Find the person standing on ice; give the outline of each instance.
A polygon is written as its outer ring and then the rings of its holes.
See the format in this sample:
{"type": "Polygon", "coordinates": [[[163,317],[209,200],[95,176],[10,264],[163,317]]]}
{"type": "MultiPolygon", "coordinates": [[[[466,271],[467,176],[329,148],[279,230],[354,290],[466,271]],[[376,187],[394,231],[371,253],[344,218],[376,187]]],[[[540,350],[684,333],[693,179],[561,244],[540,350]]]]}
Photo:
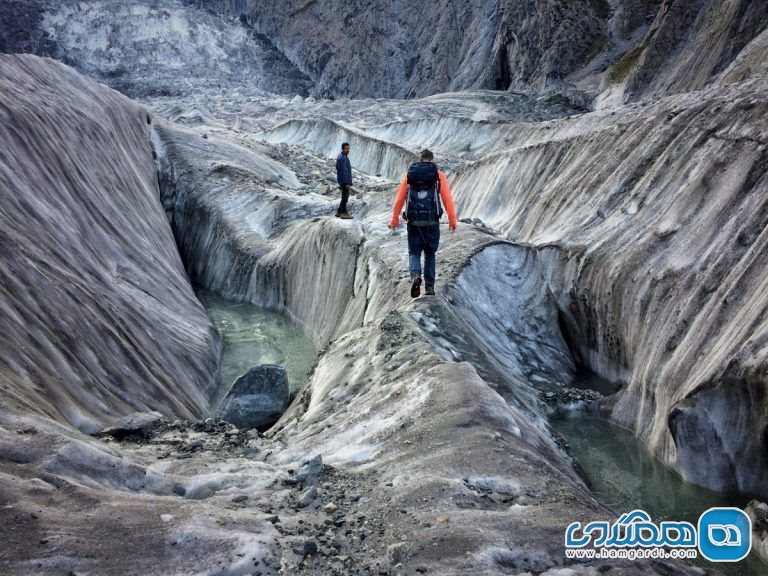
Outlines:
{"type": "Polygon", "coordinates": [[[347,209],[347,204],[352,184],[352,175],[351,164],[348,156],[350,148],[349,143],[344,142],[341,147],[341,151],[336,160],[337,181],[341,192],[341,202],[335,216],[344,219],[348,219],[352,218],[347,209]]]}
{"type": "Polygon", "coordinates": [[[436,255],[440,237],[439,219],[442,215],[444,205],[448,215],[450,231],[454,232],[458,224],[450,188],[445,174],[434,162],[433,152],[425,148],[420,154],[420,161],[412,164],[403,178],[397,191],[392,218],[389,227],[393,230],[399,226],[399,215],[405,204],[406,206],[403,216],[407,223],[407,229],[410,277],[411,281],[411,295],[414,299],[420,295],[422,282],[421,256],[424,252],[424,267],[425,295],[435,295],[436,255]]]}

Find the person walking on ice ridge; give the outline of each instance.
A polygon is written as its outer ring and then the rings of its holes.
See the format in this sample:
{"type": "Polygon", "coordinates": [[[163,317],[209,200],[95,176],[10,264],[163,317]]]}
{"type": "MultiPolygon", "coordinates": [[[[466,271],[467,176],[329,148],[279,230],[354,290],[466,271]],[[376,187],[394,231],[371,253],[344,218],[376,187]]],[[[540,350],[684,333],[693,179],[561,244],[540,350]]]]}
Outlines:
{"type": "Polygon", "coordinates": [[[420,161],[412,164],[403,178],[397,191],[392,218],[388,227],[393,230],[398,227],[401,210],[406,207],[403,216],[407,223],[409,266],[411,285],[410,293],[413,298],[420,296],[422,281],[422,271],[421,258],[424,253],[423,277],[426,295],[435,295],[436,259],[440,236],[440,226],[439,221],[443,213],[443,205],[448,214],[449,226],[452,233],[456,230],[458,223],[450,188],[445,174],[434,162],[434,154],[425,148],[420,154],[420,161]]]}

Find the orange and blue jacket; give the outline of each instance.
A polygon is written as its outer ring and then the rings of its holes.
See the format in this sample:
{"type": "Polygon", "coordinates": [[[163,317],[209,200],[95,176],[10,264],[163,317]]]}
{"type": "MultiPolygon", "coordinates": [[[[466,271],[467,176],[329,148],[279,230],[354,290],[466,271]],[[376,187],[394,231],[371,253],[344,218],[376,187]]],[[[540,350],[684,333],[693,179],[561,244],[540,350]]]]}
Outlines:
{"type": "MultiPolygon", "coordinates": [[[[456,229],[458,222],[450,188],[445,174],[442,170],[438,170],[440,185],[440,194],[443,206],[448,216],[450,229],[456,229]]],[[[391,228],[399,225],[400,214],[406,202],[408,192],[407,173],[401,181],[397,191],[392,218],[390,224],[391,228]]]]}

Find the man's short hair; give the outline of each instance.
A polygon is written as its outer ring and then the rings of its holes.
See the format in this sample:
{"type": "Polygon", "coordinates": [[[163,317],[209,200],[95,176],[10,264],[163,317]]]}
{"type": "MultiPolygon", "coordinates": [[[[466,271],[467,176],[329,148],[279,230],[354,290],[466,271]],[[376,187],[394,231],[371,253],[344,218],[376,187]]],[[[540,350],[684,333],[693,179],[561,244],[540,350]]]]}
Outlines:
{"type": "Polygon", "coordinates": [[[342,150],[345,146],[348,147],[349,145],[348,141],[341,144],[341,146],[342,150]]]}
{"type": "Polygon", "coordinates": [[[433,160],[434,156],[432,152],[428,149],[423,149],[420,153],[420,159],[425,161],[429,161],[433,160]]]}

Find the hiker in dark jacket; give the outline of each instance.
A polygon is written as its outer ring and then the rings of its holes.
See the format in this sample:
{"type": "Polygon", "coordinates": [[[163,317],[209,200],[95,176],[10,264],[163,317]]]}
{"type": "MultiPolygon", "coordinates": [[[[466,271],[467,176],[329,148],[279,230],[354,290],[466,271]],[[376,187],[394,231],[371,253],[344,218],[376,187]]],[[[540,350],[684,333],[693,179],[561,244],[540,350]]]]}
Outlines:
{"type": "Polygon", "coordinates": [[[411,165],[402,180],[397,192],[392,218],[389,225],[391,229],[398,227],[400,213],[407,200],[407,207],[404,214],[407,224],[409,259],[409,267],[411,282],[411,295],[414,299],[419,296],[422,279],[421,254],[424,253],[424,275],[426,295],[435,295],[436,256],[440,237],[439,221],[443,205],[448,213],[449,227],[452,233],[458,224],[450,188],[445,173],[434,164],[432,151],[425,149],[420,153],[420,161],[411,165]]]}
{"type": "Polygon", "coordinates": [[[352,184],[352,173],[350,161],[348,157],[350,146],[346,142],[342,144],[341,151],[336,160],[337,181],[341,192],[341,202],[335,216],[344,219],[348,219],[352,218],[347,209],[347,204],[352,184]]]}

